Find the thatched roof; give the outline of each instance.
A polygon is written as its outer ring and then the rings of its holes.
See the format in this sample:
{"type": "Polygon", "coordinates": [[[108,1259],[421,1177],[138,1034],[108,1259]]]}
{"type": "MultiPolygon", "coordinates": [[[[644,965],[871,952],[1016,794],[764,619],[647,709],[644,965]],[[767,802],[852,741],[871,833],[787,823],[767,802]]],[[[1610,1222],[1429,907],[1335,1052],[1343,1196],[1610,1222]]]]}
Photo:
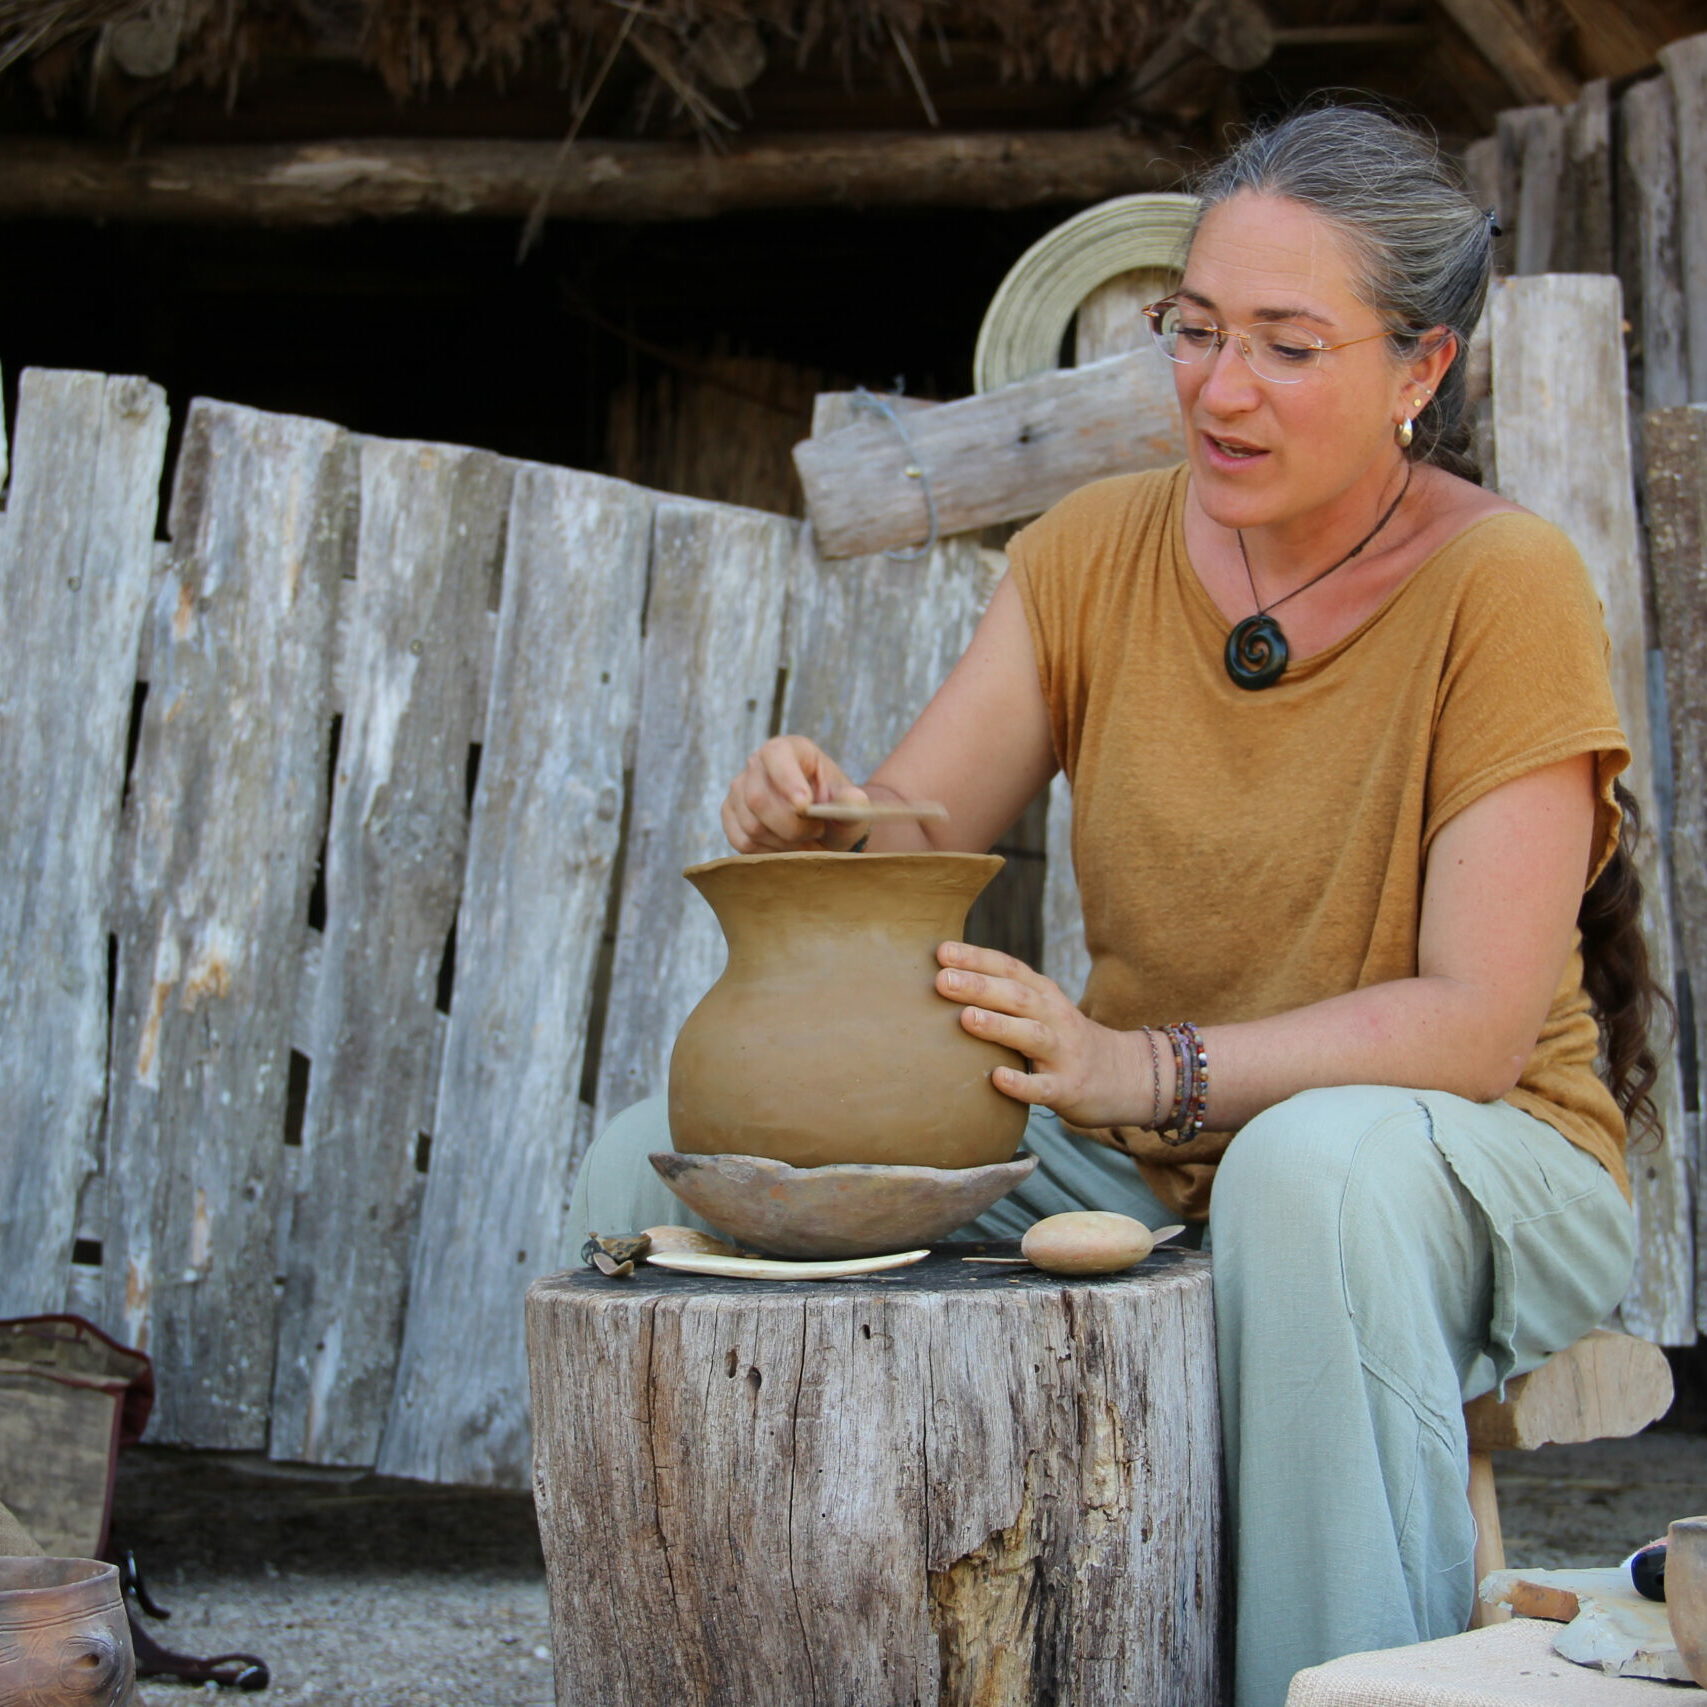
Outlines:
{"type": "MultiPolygon", "coordinates": [[[[1375,87],[1395,64],[1423,65],[1442,96],[1479,113],[1487,103],[1477,82],[1492,79],[1496,105],[1570,98],[1580,80],[1639,71],[1662,42],[1707,26],[1707,0],[0,0],[0,67],[27,57],[37,83],[52,94],[106,64],[179,90],[212,87],[229,103],[248,92],[270,66],[337,63],[365,67],[405,109],[475,82],[557,90],[563,107],[602,127],[615,106],[619,133],[642,134],[660,110],[710,136],[743,123],[743,90],[805,68],[851,87],[887,88],[906,96],[917,123],[936,123],[932,92],[979,75],[988,85],[1132,86],[1177,70],[1181,42],[1225,79],[1262,67],[1271,51],[1286,48],[1317,83],[1368,86],[1372,55],[1375,87]]],[[[1087,122],[1057,106],[1024,122],[1087,122]]]]}
{"type": "Polygon", "coordinates": [[[1136,68],[1191,0],[641,0],[264,0],[0,0],[0,60],[76,41],[121,18],[177,36],[173,78],[231,87],[271,56],[333,52],[351,55],[378,72],[400,100],[455,86],[474,74],[514,75],[530,64],[552,66],[572,95],[588,95],[608,60],[640,61],[685,99],[716,102],[719,90],[739,86],[764,64],[828,54],[853,77],[884,65],[920,80],[958,44],[974,41],[994,49],[1003,78],[1064,80],[1084,84],[1136,68]]]}
{"type": "MultiPolygon", "coordinates": [[[[1490,131],[1500,110],[1537,103],[1570,104],[1587,80],[1642,74],[1665,42],[1707,28],[1707,0],[0,0],[0,65],[25,62],[0,81],[0,113],[37,204],[53,209],[67,193],[27,149],[86,150],[60,163],[78,185],[99,174],[124,206],[122,170],[88,152],[123,144],[123,162],[154,161],[174,184],[233,175],[245,183],[374,176],[371,149],[348,158],[171,160],[160,150],[406,140],[445,146],[499,140],[554,149],[566,139],[650,147],[654,172],[684,171],[666,150],[690,144],[710,154],[817,133],[899,140],[881,184],[844,172],[769,194],[774,204],[910,199],[921,171],[945,170],[991,205],[1004,205],[1006,161],[1031,143],[1115,137],[1132,145],[1116,180],[1140,188],[1165,163],[1216,149],[1229,124],[1333,88],[1355,88],[1421,112],[1454,145],[1490,131]],[[993,164],[968,165],[948,146],[910,165],[918,135],[975,149],[1011,137],[993,164]]],[[[485,185],[486,163],[435,158],[403,175],[449,185],[456,206],[491,212],[516,200],[485,185]]],[[[566,144],[555,166],[516,156],[525,200],[540,210],[575,168],[566,144]]],[[[1117,192],[1099,179],[1079,185],[1060,149],[1047,184],[1018,199],[1089,199],[1117,192]]],[[[632,165],[579,150],[580,166],[620,177],[632,165]]],[[[433,209],[369,199],[337,216],[433,209]]],[[[753,202],[713,187],[700,212],[753,202]]],[[[261,197],[254,216],[295,218],[261,197]]],[[[599,204],[592,185],[565,216],[599,204]]],[[[631,206],[612,217],[663,217],[631,206]]]]}

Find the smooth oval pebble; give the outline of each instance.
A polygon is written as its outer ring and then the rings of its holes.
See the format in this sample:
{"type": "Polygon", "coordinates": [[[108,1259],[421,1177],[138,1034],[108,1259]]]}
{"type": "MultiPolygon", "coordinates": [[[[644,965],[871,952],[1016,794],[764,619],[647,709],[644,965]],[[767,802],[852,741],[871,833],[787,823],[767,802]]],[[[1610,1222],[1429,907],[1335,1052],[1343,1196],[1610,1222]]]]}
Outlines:
{"type": "Polygon", "coordinates": [[[1034,1223],[1021,1240],[1021,1253],[1038,1268],[1056,1274],[1097,1274],[1118,1272],[1141,1262],[1154,1247],[1152,1231],[1136,1219],[1110,1211],[1074,1211],[1049,1216],[1034,1223]]]}

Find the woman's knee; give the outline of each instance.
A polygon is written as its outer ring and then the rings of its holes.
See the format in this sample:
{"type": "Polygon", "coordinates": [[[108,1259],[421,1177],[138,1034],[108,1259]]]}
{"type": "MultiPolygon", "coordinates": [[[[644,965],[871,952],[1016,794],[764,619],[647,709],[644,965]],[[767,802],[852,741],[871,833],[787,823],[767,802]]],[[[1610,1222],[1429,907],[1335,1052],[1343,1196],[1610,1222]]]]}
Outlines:
{"type": "Polygon", "coordinates": [[[1328,1291],[1361,1316],[1395,1286],[1414,1297],[1441,1284],[1455,1288],[1472,1306],[1488,1286],[1487,1239],[1475,1207],[1435,1142],[1432,1115],[1413,1091],[1389,1087],[1336,1087],[1303,1092],[1256,1117],[1235,1137],[1217,1174],[1211,1204],[1212,1242],[1219,1268],[1217,1285],[1268,1287],[1281,1267],[1302,1283],[1307,1270],[1332,1282],[1328,1291]]]}
{"type": "Polygon", "coordinates": [[[1432,1169],[1439,1164],[1429,1137],[1428,1114],[1409,1091],[1388,1087],[1347,1086],[1306,1090],[1254,1116],[1235,1136],[1216,1174],[1212,1203],[1216,1221],[1251,1211],[1267,1217],[1293,1218],[1338,1209],[1354,1179],[1375,1163],[1374,1176],[1382,1187],[1401,1197],[1414,1166],[1432,1169]]]}

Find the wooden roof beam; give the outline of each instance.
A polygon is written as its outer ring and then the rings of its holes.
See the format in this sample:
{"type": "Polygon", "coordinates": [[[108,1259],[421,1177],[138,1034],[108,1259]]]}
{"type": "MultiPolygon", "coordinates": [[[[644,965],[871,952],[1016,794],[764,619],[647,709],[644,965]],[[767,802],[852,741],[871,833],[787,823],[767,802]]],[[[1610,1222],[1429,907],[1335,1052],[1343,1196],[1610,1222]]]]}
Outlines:
{"type": "Polygon", "coordinates": [[[1438,0],[1443,11],[1454,20],[1524,104],[1539,103],[1566,105],[1574,101],[1580,88],[1575,78],[1550,58],[1534,39],[1534,32],[1512,0],[1438,0]]]}
{"type": "Polygon", "coordinates": [[[526,217],[549,185],[552,218],[621,221],[681,220],[769,208],[963,206],[1008,209],[1053,203],[1082,204],[1129,192],[1175,187],[1187,168],[1184,152],[1105,129],[1066,132],[802,135],[737,141],[715,155],[693,144],[588,140],[575,146],[554,176],[558,145],[548,142],[379,139],[303,145],[165,147],[134,157],[88,144],[11,139],[0,143],[0,218],[49,217],[191,223],[326,225],[373,217],[526,217]]]}

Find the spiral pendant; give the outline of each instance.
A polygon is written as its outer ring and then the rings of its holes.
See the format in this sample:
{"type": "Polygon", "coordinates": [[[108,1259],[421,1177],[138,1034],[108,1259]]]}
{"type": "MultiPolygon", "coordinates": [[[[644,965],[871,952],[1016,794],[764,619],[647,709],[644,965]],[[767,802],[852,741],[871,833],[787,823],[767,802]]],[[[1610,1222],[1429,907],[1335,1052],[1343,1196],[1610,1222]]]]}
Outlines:
{"type": "Polygon", "coordinates": [[[1264,689],[1279,680],[1286,668],[1289,652],[1285,637],[1277,622],[1269,615],[1259,612],[1238,623],[1228,636],[1224,656],[1225,669],[1235,685],[1248,690],[1264,689]]]}

